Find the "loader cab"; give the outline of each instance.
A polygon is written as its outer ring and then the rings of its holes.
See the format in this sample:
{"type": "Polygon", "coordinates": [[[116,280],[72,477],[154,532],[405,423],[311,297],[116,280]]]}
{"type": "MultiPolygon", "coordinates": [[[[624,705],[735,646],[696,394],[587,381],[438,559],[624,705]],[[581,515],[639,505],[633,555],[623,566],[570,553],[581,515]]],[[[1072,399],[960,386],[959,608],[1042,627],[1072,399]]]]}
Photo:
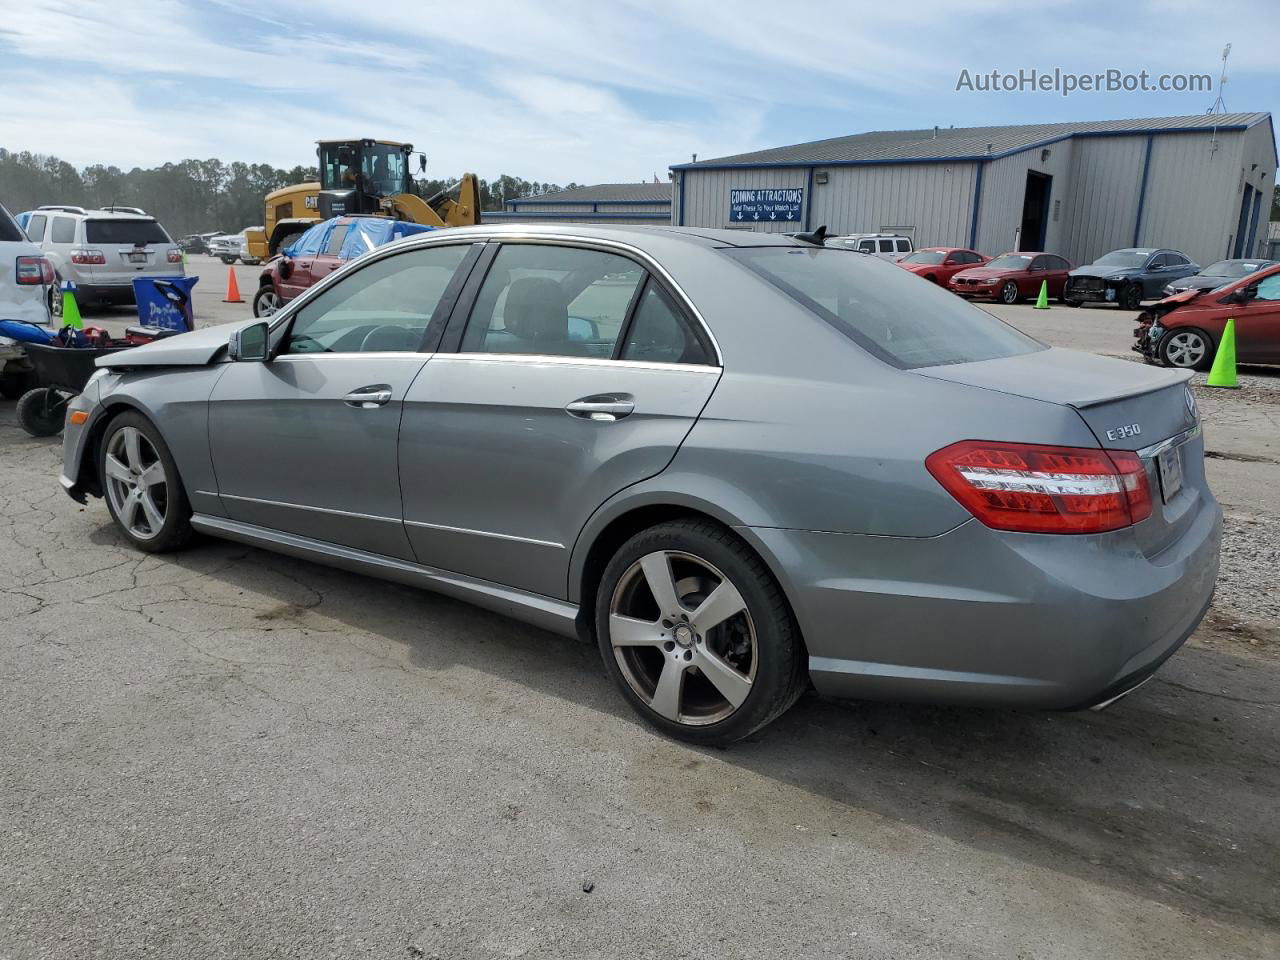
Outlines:
{"type": "Polygon", "coordinates": [[[384,198],[412,191],[410,161],[413,153],[411,144],[362,139],[345,141],[320,142],[318,146],[320,181],[321,187],[318,198],[318,211],[322,219],[346,215],[377,214],[381,212],[380,202],[384,198]]]}

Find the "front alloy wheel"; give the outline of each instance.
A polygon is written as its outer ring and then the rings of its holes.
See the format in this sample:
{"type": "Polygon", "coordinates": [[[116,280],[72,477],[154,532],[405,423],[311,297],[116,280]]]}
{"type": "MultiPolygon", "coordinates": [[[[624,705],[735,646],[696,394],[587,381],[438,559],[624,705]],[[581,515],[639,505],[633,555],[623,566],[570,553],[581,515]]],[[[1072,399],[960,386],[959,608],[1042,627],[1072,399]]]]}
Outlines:
{"type": "Polygon", "coordinates": [[[1162,357],[1167,365],[1185,369],[1199,369],[1204,365],[1209,355],[1209,345],[1204,334],[1196,330],[1180,330],[1167,334],[1161,346],[1162,357]]]}
{"type": "Polygon", "coordinates": [[[164,525],[168,504],[168,482],[164,466],[152,444],[135,426],[125,426],[112,435],[105,456],[106,491],[119,522],[131,536],[139,540],[150,540],[158,536],[164,525]]]}
{"type": "Polygon", "coordinates": [[[181,547],[191,536],[191,510],[173,458],[158,430],[149,420],[137,412],[129,411],[111,421],[99,453],[99,478],[111,515],[128,540],[138,548],[147,552],[163,552],[181,547]]]}
{"type": "Polygon", "coordinates": [[[1020,296],[1016,283],[1012,281],[1008,281],[1002,286],[1000,297],[1002,302],[1007,305],[1012,305],[1018,303],[1020,296]]]}

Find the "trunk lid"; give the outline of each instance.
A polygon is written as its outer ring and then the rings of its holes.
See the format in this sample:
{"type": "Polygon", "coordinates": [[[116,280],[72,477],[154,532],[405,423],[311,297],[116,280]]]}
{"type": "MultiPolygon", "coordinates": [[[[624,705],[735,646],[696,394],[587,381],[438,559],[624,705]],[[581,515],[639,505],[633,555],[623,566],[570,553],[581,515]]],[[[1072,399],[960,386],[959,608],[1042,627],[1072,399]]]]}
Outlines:
{"type": "MultiPolygon", "coordinates": [[[[1153,502],[1152,516],[1134,528],[1143,552],[1152,557],[1172,544],[1191,524],[1199,510],[1211,501],[1204,474],[1203,439],[1199,431],[1199,415],[1187,384],[1190,373],[1052,347],[1044,351],[964,364],[919,369],[913,372],[936,379],[1072,407],[1105,449],[1138,451],[1145,464],[1153,502]],[[1162,493],[1160,460],[1163,455],[1167,476],[1173,486],[1169,471],[1181,467],[1182,486],[1166,498],[1162,493]],[[1162,446],[1174,449],[1162,454],[1162,446]]],[[[995,436],[971,439],[1002,439],[995,436]]]]}

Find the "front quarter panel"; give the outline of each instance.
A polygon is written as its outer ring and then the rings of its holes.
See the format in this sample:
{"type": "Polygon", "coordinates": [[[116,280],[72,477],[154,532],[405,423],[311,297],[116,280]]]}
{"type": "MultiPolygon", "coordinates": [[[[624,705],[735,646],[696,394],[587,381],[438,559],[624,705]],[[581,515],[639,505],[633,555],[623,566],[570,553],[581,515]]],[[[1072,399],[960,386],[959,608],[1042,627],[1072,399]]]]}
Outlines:
{"type": "Polygon", "coordinates": [[[70,481],[84,485],[85,478],[97,469],[97,445],[108,419],[128,409],[138,410],[157,427],[173,455],[189,499],[195,512],[222,516],[223,512],[217,494],[217,484],[208,445],[208,401],[214,386],[229,366],[225,362],[203,367],[164,368],[145,368],[124,372],[111,371],[90,385],[97,395],[82,394],[75,402],[89,404],[90,418],[78,432],[64,437],[64,486],[70,481]]]}

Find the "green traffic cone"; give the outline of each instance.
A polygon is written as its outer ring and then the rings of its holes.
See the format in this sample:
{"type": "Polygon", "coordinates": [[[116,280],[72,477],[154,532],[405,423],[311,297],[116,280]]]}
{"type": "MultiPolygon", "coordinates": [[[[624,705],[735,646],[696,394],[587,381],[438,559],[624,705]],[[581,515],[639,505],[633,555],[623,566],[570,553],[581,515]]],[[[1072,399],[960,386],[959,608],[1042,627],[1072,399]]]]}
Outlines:
{"type": "Polygon", "coordinates": [[[62,304],[62,314],[61,318],[63,327],[70,326],[79,330],[83,329],[83,322],[73,293],[69,289],[63,291],[62,304]]]}
{"type": "Polygon", "coordinates": [[[1033,309],[1050,309],[1048,302],[1047,281],[1042,281],[1042,283],[1037,300],[1033,309]]]}
{"type": "Polygon", "coordinates": [[[1207,385],[1211,387],[1228,388],[1240,388],[1237,381],[1234,319],[1228,319],[1207,380],[1207,385]]]}

